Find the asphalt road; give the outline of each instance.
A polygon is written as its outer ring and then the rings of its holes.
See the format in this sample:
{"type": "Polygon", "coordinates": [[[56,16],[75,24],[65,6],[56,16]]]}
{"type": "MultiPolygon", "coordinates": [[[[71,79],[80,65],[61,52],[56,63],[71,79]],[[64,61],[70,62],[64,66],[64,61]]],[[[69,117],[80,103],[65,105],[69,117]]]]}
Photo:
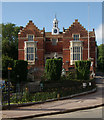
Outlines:
{"type": "MultiPolygon", "coordinates": [[[[104,110],[104,108],[100,107],[94,109],[90,109],[84,110],[73,112],[61,114],[51,115],[47,116],[37,117],[37,118],[102,118],[103,116],[103,114],[102,114],[104,110]]],[[[28,118],[27,120],[29,120],[28,118]]],[[[36,116],[35,118],[36,119],[36,116]]],[[[45,120],[46,119],[44,119],[44,120],[45,120]]],[[[33,119],[34,119],[34,118],[33,118],[33,119]]]]}

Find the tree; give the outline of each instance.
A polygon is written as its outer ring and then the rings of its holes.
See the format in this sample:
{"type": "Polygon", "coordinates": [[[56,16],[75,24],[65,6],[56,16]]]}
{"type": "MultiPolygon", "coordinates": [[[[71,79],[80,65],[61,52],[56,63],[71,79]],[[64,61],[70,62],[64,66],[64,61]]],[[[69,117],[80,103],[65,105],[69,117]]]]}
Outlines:
{"type": "Polygon", "coordinates": [[[98,68],[104,71],[104,44],[100,44],[102,45],[98,46],[98,68]]]}
{"type": "Polygon", "coordinates": [[[28,73],[27,65],[28,65],[27,61],[21,60],[14,60],[7,56],[2,55],[2,77],[4,78],[8,78],[8,66],[12,68],[11,73],[11,77],[10,75],[11,79],[11,82],[16,84],[17,83],[25,82],[23,83],[27,82],[27,71],[28,73]]]}
{"type": "Polygon", "coordinates": [[[7,24],[2,24],[2,54],[9,57],[14,59],[18,59],[18,33],[20,29],[20,28],[15,25],[16,24],[9,23],[7,24]]]}
{"type": "Polygon", "coordinates": [[[14,60],[14,77],[15,83],[23,83],[21,82],[26,83],[27,81],[27,75],[28,71],[27,67],[28,65],[27,61],[21,60],[14,60]]]}
{"type": "Polygon", "coordinates": [[[9,64],[11,68],[12,67],[13,69],[14,63],[13,59],[10,58],[10,57],[3,55],[2,56],[2,77],[4,78],[8,78],[8,66],[9,64]]]}

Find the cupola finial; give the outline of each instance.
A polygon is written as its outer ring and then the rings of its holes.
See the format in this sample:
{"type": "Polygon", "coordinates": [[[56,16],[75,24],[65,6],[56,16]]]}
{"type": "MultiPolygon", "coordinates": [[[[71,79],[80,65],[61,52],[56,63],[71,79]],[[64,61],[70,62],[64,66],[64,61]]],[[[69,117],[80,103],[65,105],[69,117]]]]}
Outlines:
{"type": "Polygon", "coordinates": [[[55,14],[55,19],[56,17],[56,12],[55,14]]]}

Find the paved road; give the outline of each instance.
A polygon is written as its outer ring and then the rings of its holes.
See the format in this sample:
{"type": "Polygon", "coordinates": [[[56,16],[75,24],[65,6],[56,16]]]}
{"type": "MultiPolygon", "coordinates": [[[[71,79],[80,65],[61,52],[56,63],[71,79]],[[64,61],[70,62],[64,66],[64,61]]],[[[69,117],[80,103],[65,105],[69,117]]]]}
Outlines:
{"type": "MultiPolygon", "coordinates": [[[[104,110],[103,111],[104,108],[100,107],[93,109],[84,110],[73,112],[61,114],[52,115],[48,116],[36,117],[38,118],[44,118],[44,119],[45,120],[45,118],[98,118],[102,118],[102,113],[104,110]]],[[[28,118],[27,120],[29,120],[28,118]]],[[[34,119],[34,118],[33,117],[33,119],[34,119]]],[[[43,120],[43,119],[42,119],[42,120],[43,120]]]]}
{"type": "Polygon", "coordinates": [[[82,96],[75,97],[71,99],[61,100],[57,101],[49,102],[42,104],[36,104],[31,106],[19,107],[17,109],[13,110],[3,110],[3,118],[14,118],[30,116],[38,115],[42,114],[53,113],[67,111],[75,109],[83,108],[92,106],[92,107],[97,105],[102,104],[103,100],[102,102],[102,93],[104,90],[104,89],[101,88],[104,88],[103,84],[104,82],[104,76],[98,76],[98,74],[96,78],[97,85],[98,87],[97,92],[82,96]]]}

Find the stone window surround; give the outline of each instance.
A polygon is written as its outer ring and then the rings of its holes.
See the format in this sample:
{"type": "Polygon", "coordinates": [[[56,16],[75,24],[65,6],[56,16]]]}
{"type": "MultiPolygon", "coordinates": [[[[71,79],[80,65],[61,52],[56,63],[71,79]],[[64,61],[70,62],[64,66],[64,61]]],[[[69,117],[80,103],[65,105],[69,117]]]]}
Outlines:
{"type": "Polygon", "coordinates": [[[34,60],[28,60],[28,64],[31,64],[29,63],[34,64],[35,62],[35,56],[36,58],[35,53],[35,48],[37,48],[37,41],[24,41],[24,46],[25,44],[24,49],[24,57],[26,62],[27,60],[27,47],[34,47],[34,60]]]}
{"type": "Polygon", "coordinates": [[[74,62],[78,60],[73,60],[73,47],[80,47],[80,60],[82,60],[83,56],[83,42],[79,40],[77,41],[73,41],[75,40],[71,41],[70,42],[70,48],[69,46],[70,52],[70,65],[74,65],[76,63],[74,62]],[[81,47],[82,49],[82,54],[81,51],[81,47]],[[71,53],[71,51],[72,51],[72,52],[71,53]]]}

